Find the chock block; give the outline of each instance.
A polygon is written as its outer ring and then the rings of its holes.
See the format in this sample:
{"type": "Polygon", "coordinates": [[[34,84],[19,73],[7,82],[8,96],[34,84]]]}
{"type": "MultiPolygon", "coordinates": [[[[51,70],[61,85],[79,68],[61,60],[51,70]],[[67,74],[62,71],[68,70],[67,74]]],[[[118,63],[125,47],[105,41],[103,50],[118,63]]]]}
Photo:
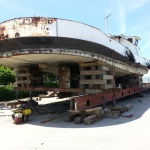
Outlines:
{"type": "Polygon", "coordinates": [[[98,120],[96,115],[92,115],[90,116],[89,116],[85,118],[84,119],[84,125],[89,125],[97,121],[98,120]]]}
{"type": "Polygon", "coordinates": [[[79,116],[74,119],[74,123],[77,124],[82,124],[85,117],[87,117],[87,115],[82,115],[80,116],[79,116]]]}
{"type": "Polygon", "coordinates": [[[72,115],[65,116],[64,119],[65,122],[70,122],[74,120],[75,118],[79,116],[79,114],[70,114],[72,115]]]}
{"type": "Polygon", "coordinates": [[[120,117],[120,111],[112,111],[108,112],[104,112],[104,117],[109,118],[118,119],[116,118],[120,117]]]}

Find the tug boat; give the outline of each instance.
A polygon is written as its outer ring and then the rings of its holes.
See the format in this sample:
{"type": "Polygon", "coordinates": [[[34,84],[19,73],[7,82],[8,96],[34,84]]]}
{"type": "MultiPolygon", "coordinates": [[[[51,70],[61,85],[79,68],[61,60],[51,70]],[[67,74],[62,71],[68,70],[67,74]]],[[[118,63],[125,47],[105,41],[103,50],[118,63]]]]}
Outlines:
{"type": "Polygon", "coordinates": [[[74,21],[56,18],[36,17],[26,17],[22,18],[16,18],[0,23],[0,64],[14,68],[17,68],[17,87],[34,87],[42,85],[43,76],[41,72],[46,72],[58,76],[59,88],[72,88],[95,89],[105,89],[114,88],[120,86],[124,88],[142,85],[142,76],[147,73],[150,68],[150,61],[140,56],[139,53],[138,41],[141,39],[137,36],[133,36],[117,35],[118,36],[107,35],[99,29],[89,25],[74,21]]]}

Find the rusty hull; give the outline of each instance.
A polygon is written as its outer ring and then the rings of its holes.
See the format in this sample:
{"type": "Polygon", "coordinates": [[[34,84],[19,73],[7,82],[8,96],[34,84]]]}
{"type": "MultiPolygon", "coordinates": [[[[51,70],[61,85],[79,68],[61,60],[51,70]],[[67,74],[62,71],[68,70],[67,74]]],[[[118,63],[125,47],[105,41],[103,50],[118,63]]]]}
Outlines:
{"type": "MultiPolygon", "coordinates": [[[[58,27],[58,23],[61,19],[54,18],[34,17],[27,17],[25,18],[17,18],[0,23],[0,64],[8,66],[15,68],[15,67],[30,66],[28,67],[35,65],[43,63],[50,65],[57,66],[64,63],[70,63],[68,57],[72,60],[71,63],[91,62],[96,60],[104,63],[104,64],[112,66],[113,63],[116,68],[116,72],[119,72],[121,74],[127,74],[134,73],[143,74],[147,73],[148,68],[143,66],[138,63],[132,63],[128,58],[101,44],[87,40],[83,40],[83,39],[79,37],[73,36],[75,38],[71,38],[67,35],[73,31],[71,29],[66,31],[64,26],[60,23],[59,27],[61,27],[61,32],[58,27]],[[49,56],[47,59],[47,55],[49,56]]],[[[77,26],[77,21],[73,23],[77,26]]],[[[73,21],[68,21],[69,24],[73,21]]],[[[95,28],[92,28],[95,32],[95,28]]],[[[67,20],[63,20],[64,22],[67,20]]]]}
{"type": "Polygon", "coordinates": [[[56,18],[51,18],[35,17],[31,17],[29,18],[16,18],[12,20],[14,21],[10,20],[6,21],[1,23],[0,28],[0,40],[8,38],[13,38],[23,36],[48,36],[49,32],[45,30],[48,30],[48,28],[46,28],[46,25],[51,24],[57,20],[56,18]]]}

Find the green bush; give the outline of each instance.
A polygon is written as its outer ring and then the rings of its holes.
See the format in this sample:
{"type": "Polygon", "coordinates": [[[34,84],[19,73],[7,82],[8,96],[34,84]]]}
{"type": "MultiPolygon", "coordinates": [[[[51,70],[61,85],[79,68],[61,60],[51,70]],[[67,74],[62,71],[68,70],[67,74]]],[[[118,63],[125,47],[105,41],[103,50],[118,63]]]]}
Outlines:
{"type": "MultiPolygon", "coordinates": [[[[15,100],[17,97],[17,91],[13,90],[13,86],[11,85],[4,85],[6,86],[1,86],[0,89],[0,101],[11,100],[15,100]]],[[[18,92],[18,99],[30,97],[30,92],[28,91],[22,91],[18,92]]],[[[32,94],[33,96],[36,94],[32,94]]]]}
{"type": "Polygon", "coordinates": [[[44,83],[44,86],[53,87],[58,87],[58,83],[54,82],[50,82],[52,83],[44,83]]]}
{"type": "MultiPolygon", "coordinates": [[[[13,90],[13,86],[11,85],[4,85],[6,86],[1,86],[0,89],[0,101],[11,100],[15,100],[17,97],[17,91],[13,90]]],[[[30,97],[30,92],[28,91],[19,91],[18,94],[18,99],[27,98],[29,99],[30,97]]],[[[32,97],[36,97],[40,94],[42,93],[40,92],[32,92],[32,97]]]]}
{"type": "Polygon", "coordinates": [[[4,86],[1,86],[0,89],[0,101],[5,100],[12,100],[16,98],[16,91],[14,91],[12,85],[8,85],[4,86]]]}

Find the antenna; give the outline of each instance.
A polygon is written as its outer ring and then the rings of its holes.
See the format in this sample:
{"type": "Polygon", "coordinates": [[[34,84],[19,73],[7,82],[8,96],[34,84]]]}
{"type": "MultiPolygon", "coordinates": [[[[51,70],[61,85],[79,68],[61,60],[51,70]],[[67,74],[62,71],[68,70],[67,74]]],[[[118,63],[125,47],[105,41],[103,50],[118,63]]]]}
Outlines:
{"type": "Polygon", "coordinates": [[[110,17],[112,15],[111,14],[107,15],[104,19],[106,19],[106,33],[108,36],[108,17],[110,17]]]}

